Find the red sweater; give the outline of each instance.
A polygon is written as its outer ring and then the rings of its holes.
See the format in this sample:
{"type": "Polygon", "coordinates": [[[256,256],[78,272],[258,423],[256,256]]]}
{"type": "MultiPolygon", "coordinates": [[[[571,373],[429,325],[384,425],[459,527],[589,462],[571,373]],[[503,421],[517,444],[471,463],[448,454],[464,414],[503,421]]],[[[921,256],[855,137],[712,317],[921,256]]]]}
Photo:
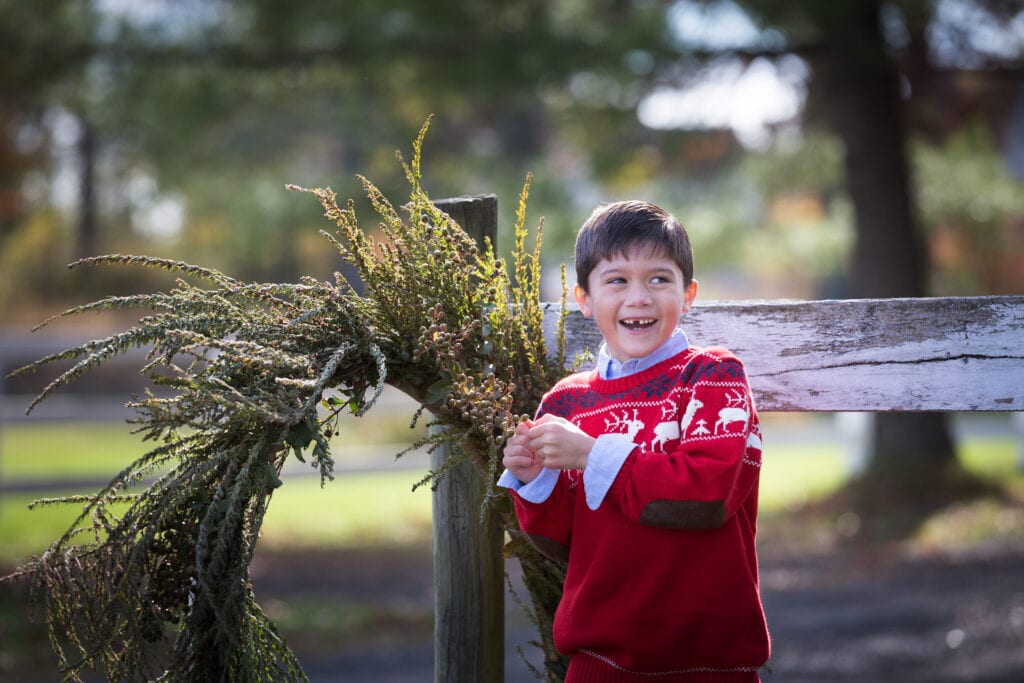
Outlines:
{"type": "Polygon", "coordinates": [[[573,656],[568,681],[635,683],[646,680],[667,683],[758,681],[757,671],[769,658],[769,639],[759,593],[755,537],[761,443],[757,417],[742,363],[724,348],[691,348],[649,369],[621,379],[602,380],[595,371],[579,373],[560,381],[544,398],[537,414],[551,413],[569,419],[593,437],[608,433],[628,433],[635,445],[597,510],[587,507],[581,471],[562,471],[552,494],[538,505],[513,494],[520,526],[542,552],[569,560],[563,595],[554,622],[554,640],[560,652],[573,656]]]}

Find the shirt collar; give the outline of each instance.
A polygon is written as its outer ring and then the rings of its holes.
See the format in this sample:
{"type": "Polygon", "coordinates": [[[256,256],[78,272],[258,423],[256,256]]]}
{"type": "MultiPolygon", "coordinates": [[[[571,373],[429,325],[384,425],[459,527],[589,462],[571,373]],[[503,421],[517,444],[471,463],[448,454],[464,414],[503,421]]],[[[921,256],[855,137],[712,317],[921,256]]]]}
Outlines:
{"type": "Polygon", "coordinates": [[[676,328],[670,338],[649,355],[641,358],[631,359],[621,362],[608,355],[606,343],[602,343],[598,353],[597,366],[599,376],[603,379],[615,379],[628,376],[645,370],[679,353],[688,348],[688,340],[682,329],[676,328]]]}

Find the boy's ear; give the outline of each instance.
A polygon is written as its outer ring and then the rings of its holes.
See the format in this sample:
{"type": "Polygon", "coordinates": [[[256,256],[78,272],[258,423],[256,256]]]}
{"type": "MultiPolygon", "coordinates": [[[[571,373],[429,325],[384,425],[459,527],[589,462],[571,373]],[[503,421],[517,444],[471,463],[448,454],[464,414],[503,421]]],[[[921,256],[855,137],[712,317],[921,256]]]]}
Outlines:
{"type": "Polygon", "coordinates": [[[591,317],[592,310],[591,309],[589,296],[582,286],[578,283],[574,285],[573,294],[582,314],[586,317],[591,317]]]}
{"type": "Polygon", "coordinates": [[[684,295],[684,299],[681,312],[685,314],[689,312],[696,297],[698,287],[698,283],[696,279],[692,279],[689,285],[685,290],[684,295]]]}

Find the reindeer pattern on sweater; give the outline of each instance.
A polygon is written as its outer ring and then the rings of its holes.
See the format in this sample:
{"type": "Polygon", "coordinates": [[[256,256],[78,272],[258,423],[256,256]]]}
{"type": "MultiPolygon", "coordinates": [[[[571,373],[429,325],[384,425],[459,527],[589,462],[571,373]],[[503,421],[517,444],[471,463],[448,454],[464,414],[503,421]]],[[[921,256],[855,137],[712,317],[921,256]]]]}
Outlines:
{"type": "Polygon", "coordinates": [[[667,369],[664,373],[618,394],[598,400],[587,394],[551,392],[542,407],[543,411],[566,417],[593,435],[624,434],[645,454],[669,453],[690,442],[730,439],[743,434],[747,447],[746,464],[760,467],[761,437],[751,394],[742,366],[729,353],[719,349],[708,348],[667,369]]]}
{"type": "Polygon", "coordinates": [[[586,503],[587,471],[563,470],[546,500],[535,504],[513,493],[519,525],[528,540],[550,558],[568,562],[563,597],[555,617],[552,635],[559,650],[572,656],[578,679],[635,683],[641,680],[688,681],[711,680],[722,683],[747,683],[758,680],[757,670],[770,656],[769,638],[759,595],[755,537],[762,436],[743,364],[726,349],[692,347],[650,368],[622,378],[602,379],[596,371],[581,372],[561,380],[543,399],[537,415],[549,413],[570,420],[591,436],[624,435],[633,445],[598,506],[586,503]]]}

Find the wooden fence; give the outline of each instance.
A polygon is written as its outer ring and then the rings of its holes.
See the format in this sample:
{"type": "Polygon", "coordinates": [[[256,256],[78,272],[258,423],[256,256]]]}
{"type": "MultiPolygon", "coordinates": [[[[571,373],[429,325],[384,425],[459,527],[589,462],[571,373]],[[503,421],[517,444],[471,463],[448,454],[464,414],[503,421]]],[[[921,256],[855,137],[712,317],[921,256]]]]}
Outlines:
{"type": "MultiPolygon", "coordinates": [[[[869,411],[874,412],[935,411],[1024,411],[1024,296],[972,297],[792,302],[750,301],[696,305],[682,323],[693,345],[729,347],[744,361],[759,412],[869,411]]],[[[494,525],[482,526],[477,515],[484,487],[470,464],[452,476],[435,495],[434,513],[436,613],[435,632],[435,681],[439,683],[500,681],[504,669],[503,606],[505,585],[501,567],[502,531],[494,525]]],[[[496,235],[496,198],[486,195],[437,202],[469,233],[479,238],[496,235]]],[[[598,329],[573,306],[566,324],[567,358],[588,349],[595,352],[601,342],[598,329]]],[[[555,329],[561,306],[546,303],[545,326],[550,348],[555,349],[555,329]]]]}

